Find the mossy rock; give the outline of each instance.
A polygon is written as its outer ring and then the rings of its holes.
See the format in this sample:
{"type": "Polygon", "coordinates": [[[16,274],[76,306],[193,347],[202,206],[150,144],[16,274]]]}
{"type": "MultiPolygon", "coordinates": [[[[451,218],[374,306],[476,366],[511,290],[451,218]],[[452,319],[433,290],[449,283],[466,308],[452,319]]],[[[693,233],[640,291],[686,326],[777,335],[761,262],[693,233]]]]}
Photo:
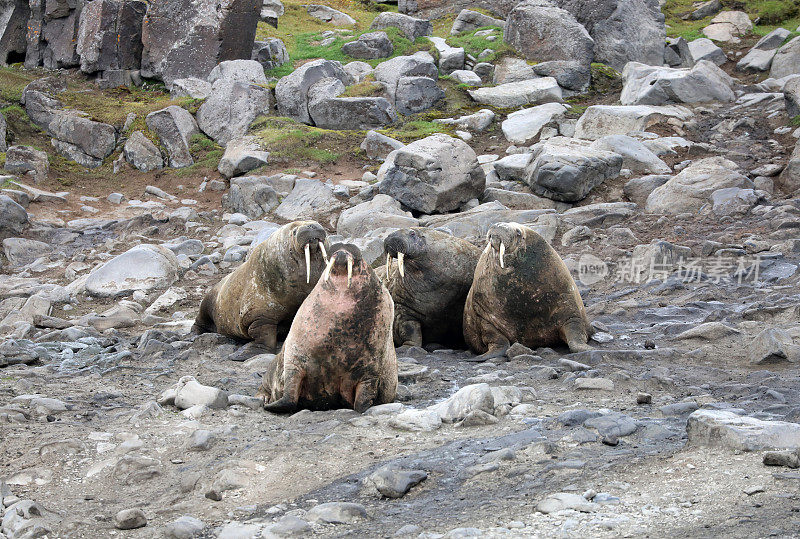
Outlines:
{"type": "Polygon", "coordinates": [[[618,92],[622,90],[622,81],[620,73],[609,66],[601,63],[591,63],[591,81],[592,89],[597,92],[603,94],[618,92]]]}

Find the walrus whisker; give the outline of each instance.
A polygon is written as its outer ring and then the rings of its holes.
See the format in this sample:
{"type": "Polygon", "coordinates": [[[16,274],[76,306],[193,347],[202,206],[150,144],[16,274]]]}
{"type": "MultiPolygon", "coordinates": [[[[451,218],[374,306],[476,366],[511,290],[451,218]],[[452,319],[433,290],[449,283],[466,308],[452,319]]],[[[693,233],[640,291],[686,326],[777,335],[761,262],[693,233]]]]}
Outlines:
{"type": "Polygon", "coordinates": [[[331,258],[328,263],[323,273],[322,277],[323,281],[327,282],[329,279],[331,270],[335,259],[331,258]]]}
{"type": "Polygon", "coordinates": [[[305,244],[305,256],[306,272],[307,284],[310,283],[311,268],[310,263],[310,243],[305,244]]]}
{"type": "Polygon", "coordinates": [[[350,288],[351,283],[352,279],[353,265],[353,260],[350,256],[347,259],[347,264],[348,278],[347,287],[350,288]]]}
{"type": "Polygon", "coordinates": [[[404,279],[404,253],[400,252],[399,251],[397,256],[398,262],[398,268],[400,275],[401,279],[404,279]]]}
{"type": "Polygon", "coordinates": [[[387,282],[388,282],[390,275],[391,261],[392,259],[390,253],[387,252],[386,269],[386,274],[387,282]]]}
{"type": "Polygon", "coordinates": [[[504,242],[501,241],[500,246],[499,253],[499,257],[500,267],[503,268],[505,267],[504,264],[505,247],[504,242]]]}
{"type": "Polygon", "coordinates": [[[329,263],[328,262],[328,258],[327,254],[323,241],[319,241],[318,244],[320,250],[322,254],[325,264],[329,263]]]}

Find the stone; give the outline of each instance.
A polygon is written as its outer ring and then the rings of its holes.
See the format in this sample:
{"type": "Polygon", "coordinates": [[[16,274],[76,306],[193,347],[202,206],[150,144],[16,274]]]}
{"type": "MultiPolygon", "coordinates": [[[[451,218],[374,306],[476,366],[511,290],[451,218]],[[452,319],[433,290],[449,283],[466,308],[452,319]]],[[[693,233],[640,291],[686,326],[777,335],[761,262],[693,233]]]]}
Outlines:
{"type": "MultiPolygon", "coordinates": [[[[260,536],[261,526],[257,524],[247,523],[233,522],[226,523],[215,537],[218,539],[252,539],[260,536]]],[[[206,494],[206,498],[221,502],[221,493],[213,489],[206,494]]]]}
{"type": "Polygon", "coordinates": [[[475,113],[451,119],[434,119],[434,123],[440,123],[450,125],[465,130],[476,132],[483,132],[492,124],[496,117],[495,113],[489,109],[482,109],[475,113]]]}
{"type": "Polygon", "coordinates": [[[721,157],[713,157],[696,161],[662,185],[654,189],[647,199],[645,208],[647,212],[671,215],[677,215],[683,213],[696,213],[703,207],[709,205],[711,194],[719,189],[734,187],[746,189],[753,189],[753,184],[749,179],[738,172],[738,167],[732,162],[721,157]]]}
{"type": "Polygon", "coordinates": [[[433,28],[431,22],[428,20],[416,18],[401,13],[383,12],[378,15],[373,21],[370,27],[371,30],[383,30],[390,27],[395,27],[404,33],[409,40],[413,42],[419,37],[427,36],[432,34],[433,28]]]}
{"type": "Polygon", "coordinates": [[[251,59],[256,61],[261,65],[263,69],[273,69],[285,64],[290,61],[289,53],[283,41],[278,38],[268,38],[263,41],[255,41],[254,44],[251,59]]]}
{"type": "MultiPolygon", "coordinates": [[[[196,115],[198,127],[207,135],[222,146],[226,146],[231,140],[242,137],[247,133],[249,127],[258,116],[268,113],[270,108],[270,93],[267,88],[251,83],[222,78],[213,83],[211,94],[199,108],[196,115]]],[[[259,71],[263,74],[259,64],[259,71]]]]}
{"type": "Polygon", "coordinates": [[[240,176],[268,163],[269,153],[262,150],[258,142],[254,137],[248,136],[243,136],[230,140],[227,144],[223,155],[218,166],[218,171],[227,178],[231,178],[235,176],[240,176]]]}
{"type": "Polygon", "coordinates": [[[498,60],[493,71],[492,80],[493,84],[503,84],[522,81],[539,78],[532,65],[523,59],[511,56],[507,56],[498,60]]]}
{"type": "Polygon", "coordinates": [[[458,82],[456,83],[472,86],[479,86],[482,82],[480,77],[475,72],[468,70],[461,69],[450,72],[450,78],[458,82]]]}
{"type": "Polygon", "coordinates": [[[337,26],[352,26],[356,24],[355,19],[345,13],[324,5],[309,4],[304,6],[310,16],[324,22],[337,26]]]}
{"type": "Polygon", "coordinates": [[[712,210],[714,214],[720,217],[725,216],[740,216],[749,212],[759,201],[759,196],[755,193],[754,189],[742,189],[735,187],[725,188],[714,191],[711,195],[712,210]]]}
{"type": "Polygon", "coordinates": [[[158,135],[169,155],[169,166],[176,168],[188,167],[194,163],[190,151],[190,142],[193,135],[199,133],[198,125],[191,113],[180,107],[173,105],[146,115],[146,123],[149,129],[158,135]]]}
{"type": "Polygon", "coordinates": [[[785,190],[790,193],[793,193],[800,189],[800,142],[799,140],[792,153],[786,166],[778,179],[778,184],[785,190]]]}
{"type": "Polygon", "coordinates": [[[30,5],[28,0],[14,0],[4,2],[0,8],[0,18],[3,22],[0,32],[0,60],[4,66],[24,58],[27,46],[26,36],[27,32],[27,24],[30,14],[30,5]]]}
{"type": "Polygon", "coordinates": [[[40,67],[47,69],[59,69],[77,67],[81,61],[76,49],[81,11],[83,7],[83,3],[63,1],[54,2],[36,1],[30,3],[30,16],[27,21],[27,47],[25,53],[25,67],[29,69],[40,67]]]}
{"type": "Polygon", "coordinates": [[[158,148],[152,141],[146,137],[142,131],[133,131],[124,144],[123,151],[126,160],[139,170],[145,172],[162,169],[164,165],[164,161],[158,148]]]}
{"type": "Polygon", "coordinates": [[[381,31],[362,34],[357,40],[346,43],[342,47],[342,52],[350,57],[362,59],[370,59],[387,58],[393,53],[394,47],[386,33],[381,31]]]}
{"type": "Polygon", "coordinates": [[[648,175],[640,178],[636,178],[629,181],[623,186],[623,192],[628,199],[638,205],[643,207],[646,203],[647,198],[653,190],[667,182],[671,177],[667,175],[648,175]]]}
{"type": "Polygon", "coordinates": [[[477,411],[481,411],[490,414],[494,414],[494,397],[490,387],[485,383],[466,385],[449,398],[442,402],[428,407],[428,410],[436,412],[444,423],[450,423],[456,422],[464,419],[470,412],[477,411]]]}
{"type": "Polygon", "coordinates": [[[378,172],[379,192],[391,196],[409,208],[424,213],[440,213],[454,210],[471,199],[481,196],[485,188],[485,175],[477,160],[476,154],[465,142],[444,134],[436,134],[414,142],[389,154],[378,172]]]}
{"type": "Polygon", "coordinates": [[[171,98],[189,97],[193,99],[206,99],[211,93],[212,85],[208,81],[196,78],[188,77],[190,78],[175,79],[169,86],[171,98]]]}
{"type": "Polygon", "coordinates": [[[151,3],[143,23],[142,36],[143,50],[142,54],[141,73],[143,77],[160,79],[169,85],[175,79],[190,77],[205,79],[216,65],[223,61],[250,58],[261,7],[261,0],[224,0],[214,5],[206,0],[177,0],[168,2],[151,3]]]}
{"type": "Polygon", "coordinates": [[[345,237],[364,237],[381,228],[398,229],[419,226],[419,221],[409,212],[403,211],[400,203],[388,195],[378,194],[371,200],[347,209],[342,212],[337,223],[337,233],[345,237]]]}
{"type": "Polygon", "coordinates": [[[190,539],[205,529],[205,523],[198,519],[190,516],[183,516],[166,525],[164,532],[167,538],[172,539],[190,539]]]}
{"type": "Polygon", "coordinates": [[[688,43],[689,52],[694,63],[704,60],[709,61],[719,66],[729,61],[724,51],[708,38],[698,38],[688,43]]]}
{"type": "Polygon", "coordinates": [[[792,468],[800,468],[800,451],[768,451],[764,453],[763,464],[767,466],[780,466],[792,468]]]}
{"type": "Polygon", "coordinates": [[[215,436],[211,431],[204,429],[198,429],[193,431],[187,444],[187,449],[190,451],[206,451],[211,448],[216,440],[215,436]]]}
{"type": "Polygon", "coordinates": [[[708,341],[714,341],[722,339],[726,337],[740,333],[737,329],[731,327],[719,322],[705,322],[691,328],[680,333],[673,338],[676,340],[681,340],[698,339],[708,341]]]}
{"type": "Polygon", "coordinates": [[[0,237],[22,234],[29,225],[28,215],[25,209],[11,198],[5,195],[0,195],[0,237]]]}
{"type": "Polygon", "coordinates": [[[365,479],[365,483],[373,487],[383,497],[395,499],[403,497],[412,488],[428,478],[428,474],[422,470],[404,470],[386,466],[377,470],[371,474],[365,479]]]}
{"type": "Polygon", "coordinates": [[[555,60],[576,61],[588,66],[594,59],[594,42],[585,27],[581,24],[567,11],[540,0],[520,2],[509,14],[504,31],[504,41],[514,48],[526,59],[539,62],[555,60]]]}
{"type": "Polygon", "coordinates": [[[357,84],[364,81],[368,75],[373,74],[373,69],[371,65],[365,62],[359,61],[352,61],[343,66],[344,71],[351,77],[353,83],[357,84]]]}
{"type": "Polygon", "coordinates": [[[722,9],[722,4],[720,0],[709,0],[699,5],[689,16],[689,20],[699,20],[718,14],[722,9]]]}
{"type": "Polygon", "coordinates": [[[29,264],[41,257],[46,256],[53,252],[53,246],[47,243],[35,240],[23,238],[7,238],[2,241],[3,250],[6,257],[11,264],[15,266],[21,266],[29,264]]]}
{"type": "Polygon", "coordinates": [[[539,143],[533,147],[532,160],[525,170],[525,181],[536,194],[555,200],[566,202],[575,202],[583,199],[595,187],[608,179],[618,177],[624,158],[616,153],[592,148],[579,140],[556,137],[539,143]]]}
{"type": "Polygon", "coordinates": [[[214,387],[202,385],[189,375],[181,378],[174,388],[175,392],[174,404],[178,409],[185,410],[198,405],[206,406],[210,408],[226,408],[228,405],[228,396],[227,392],[214,387]]]}
{"type": "Polygon", "coordinates": [[[777,28],[757,42],[753,47],[737,64],[736,69],[741,71],[760,72],[769,71],[778,49],[791,34],[789,31],[783,28],[777,28]]]}
{"type": "Polygon", "coordinates": [[[97,0],[87,3],[80,12],[80,17],[76,47],[76,52],[80,57],[80,69],[85,73],[92,73],[110,70],[138,70],[141,64],[142,44],[142,23],[148,4],[141,0],[97,0]]]}
{"type": "Polygon", "coordinates": [[[261,20],[277,28],[278,18],[284,15],[285,11],[284,6],[280,0],[263,0],[260,15],[261,20]]]}
{"type": "Polygon", "coordinates": [[[100,297],[114,297],[128,294],[137,290],[146,291],[157,289],[165,289],[172,285],[177,279],[178,262],[173,252],[162,246],[147,244],[140,244],[104,263],[91,271],[86,280],[85,285],[88,293],[100,297]]]}
{"type": "Polygon", "coordinates": [[[662,67],[656,67],[630,62],[623,71],[623,88],[620,101],[623,105],[661,105],[676,103],[730,102],[735,100],[733,89],[733,79],[711,62],[700,60],[694,67],[677,69],[662,67]]]}
{"type": "Polygon", "coordinates": [[[591,83],[592,74],[590,65],[575,61],[553,60],[536,64],[532,67],[535,74],[542,77],[551,77],[555,78],[560,87],[578,92],[586,91],[591,83]]]}
{"type": "Polygon", "coordinates": [[[677,38],[667,38],[667,45],[665,49],[665,63],[671,67],[692,67],[694,64],[694,60],[688,43],[682,36],[677,38]]]}
{"type": "Polygon", "coordinates": [[[280,203],[278,194],[266,177],[253,177],[231,178],[230,183],[230,190],[222,197],[222,206],[224,210],[233,213],[241,213],[252,219],[259,219],[276,208],[280,203]]]}
{"type": "Polygon", "coordinates": [[[591,148],[613,152],[623,157],[622,168],[630,170],[635,173],[648,174],[669,174],[672,172],[670,167],[662,160],[639,141],[631,137],[624,135],[609,135],[596,141],[591,144],[591,148]]]}
{"type": "Polygon", "coordinates": [[[124,509],[115,514],[113,521],[116,528],[122,530],[127,530],[141,528],[147,526],[147,519],[144,513],[141,509],[136,508],[132,509],[124,509]]]}
{"type": "Polygon", "coordinates": [[[711,20],[711,24],[702,29],[703,34],[716,41],[731,42],[739,42],[739,36],[748,34],[752,30],[753,25],[747,14],[741,11],[722,11],[711,20]]]}
{"type": "Polygon", "coordinates": [[[741,451],[786,450],[800,450],[800,424],[781,421],[767,421],[748,416],[741,416],[729,411],[700,409],[690,414],[687,423],[688,444],[706,446],[741,451]]]}
{"type": "Polygon", "coordinates": [[[496,27],[503,28],[505,25],[505,20],[497,19],[476,11],[466,9],[462,9],[454,20],[450,33],[452,35],[457,35],[461,33],[474,31],[484,27],[496,27]]]}
{"type": "Polygon", "coordinates": [[[628,62],[635,62],[660,66],[664,60],[664,46],[666,39],[665,17],[661,12],[658,0],[600,0],[589,2],[582,0],[554,0],[555,5],[570,12],[578,22],[585,27],[594,42],[594,61],[603,63],[621,72],[628,62]]]}
{"type": "Polygon", "coordinates": [[[564,115],[567,111],[566,107],[558,103],[549,103],[526,109],[519,110],[509,114],[506,120],[502,122],[501,127],[504,135],[508,141],[514,144],[524,144],[539,135],[541,129],[555,119],[564,115]]]}
{"type": "Polygon", "coordinates": [[[448,75],[454,71],[464,69],[465,63],[465,52],[463,47],[453,47],[448,44],[444,38],[436,37],[427,37],[431,41],[436,49],[439,57],[438,62],[439,71],[443,74],[448,75]]]}
{"type": "Polygon", "coordinates": [[[264,528],[261,537],[265,538],[280,537],[301,537],[307,534],[311,531],[311,525],[306,521],[294,515],[288,514],[280,518],[276,523],[268,525],[264,528]]]}
{"type": "Polygon", "coordinates": [[[46,153],[29,146],[19,146],[15,145],[8,148],[6,153],[5,170],[18,174],[22,174],[31,172],[36,182],[42,181],[46,178],[49,171],[49,161],[46,153]]]}
{"type": "Polygon", "coordinates": [[[438,77],[438,70],[430,54],[426,53],[419,53],[409,56],[399,56],[381,63],[374,69],[373,74],[376,81],[383,83],[390,98],[398,109],[397,99],[398,89],[401,80],[407,78],[412,78],[416,79],[423,77],[431,79],[435,82],[438,77]]]}
{"type": "Polygon", "coordinates": [[[390,420],[389,422],[392,427],[402,430],[415,432],[418,431],[431,431],[436,430],[441,427],[442,421],[441,417],[436,411],[430,410],[423,410],[409,409],[403,411],[390,420]]]}
{"type": "Polygon", "coordinates": [[[344,207],[343,203],[336,198],[332,189],[327,185],[315,179],[304,179],[298,178],[290,194],[280,204],[275,211],[276,216],[287,221],[308,219],[316,220],[322,224],[330,219],[344,207]]]}
{"type": "Polygon", "coordinates": [[[308,96],[308,109],[313,125],[324,129],[343,130],[366,130],[383,127],[396,121],[398,117],[392,104],[385,97],[336,97],[344,90],[344,86],[337,78],[322,79],[309,89],[308,96]]]}
{"type": "Polygon", "coordinates": [[[575,390],[591,390],[614,391],[614,385],[612,380],[604,378],[579,378],[575,380],[575,390]]]}
{"type": "Polygon", "coordinates": [[[543,77],[542,78],[502,84],[492,87],[468,90],[470,97],[478,103],[501,108],[509,108],[555,102],[562,102],[563,96],[561,89],[553,77],[543,77]]]}
{"type": "Polygon", "coordinates": [[[347,502],[330,502],[317,505],[313,507],[307,512],[305,516],[309,522],[316,523],[343,524],[351,524],[363,519],[367,518],[366,508],[362,504],[347,502]]]}
{"type": "Polygon", "coordinates": [[[288,117],[307,124],[312,125],[312,121],[308,108],[308,94],[311,87],[324,78],[337,78],[345,87],[349,82],[349,76],[338,62],[321,59],[309,62],[303,65],[278,81],[275,90],[278,112],[282,116],[288,117]]]}
{"type": "Polygon", "coordinates": [[[225,80],[235,82],[249,83],[259,85],[266,85],[267,81],[263,66],[255,60],[248,60],[241,59],[237,60],[230,60],[221,62],[211,70],[206,80],[212,84],[220,80],[225,80]]]}
{"type": "Polygon", "coordinates": [[[365,138],[360,147],[366,154],[369,159],[379,159],[383,160],[390,153],[395,150],[405,146],[402,142],[370,129],[366,134],[365,138]]]}
{"type": "Polygon", "coordinates": [[[783,363],[795,363],[800,361],[800,347],[793,344],[792,336],[785,330],[778,328],[767,328],[760,332],[748,346],[748,359],[751,364],[756,365],[763,365],[783,363]]]}
{"type": "Polygon", "coordinates": [[[772,61],[770,72],[770,78],[779,79],[796,74],[800,74],[800,36],[794,38],[778,49],[772,61]]]}
{"type": "Polygon", "coordinates": [[[596,140],[605,136],[618,134],[625,135],[631,132],[647,131],[647,129],[655,124],[673,118],[681,121],[690,119],[694,114],[688,109],[677,105],[657,106],[642,105],[632,106],[606,105],[594,105],[588,107],[577,123],[575,130],[575,138],[591,140],[596,140]]]}
{"type": "Polygon", "coordinates": [[[408,76],[399,78],[394,95],[396,111],[405,115],[423,112],[431,108],[439,101],[445,97],[444,91],[439,87],[434,79],[422,76],[408,76]]]}
{"type": "Polygon", "coordinates": [[[587,513],[598,511],[600,507],[599,505],[588,501],[581,495],[572,493],[557,493],[549,495],[537,504],[536,511],[546,514],[555,513],[559,511],[572,510],[587,513]]]}

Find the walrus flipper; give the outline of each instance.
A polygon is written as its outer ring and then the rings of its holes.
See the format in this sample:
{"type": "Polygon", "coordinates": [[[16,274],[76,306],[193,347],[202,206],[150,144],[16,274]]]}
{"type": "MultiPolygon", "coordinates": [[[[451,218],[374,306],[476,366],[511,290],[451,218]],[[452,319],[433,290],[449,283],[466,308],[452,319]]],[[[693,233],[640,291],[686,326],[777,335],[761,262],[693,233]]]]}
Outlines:
{"type": "Polygon", "coordinates": [[[373,405],[378,395],[378,379],[370,379],[368,380],[361,380],[355,388],[353,406],[354,410],[360,413],[363,413],[373,405]]]}
{"type": "Polygon", "coordinates": [[[254,340],[256,344],[264,348],[273,354],[276,351],[277,345],[277,332],[278,328],[276,324],[262,320],[256,320],[249,325],[247,331],[250,338],[254,340]]]}
{"type": "Polygon", "coordinates": [[[479,363],[495,359],[504,358],[507,360],[507,352],[510,347],[510,343],[506,339],[502,339],[498,342],[489,344],[488,346],[489,350],[485,353],[480,355],[465,359],[465,361],[479,363]]]}
{"type": "Polygon", "coordinates": [[[572,318],[566,322],[561,329],[562,337],[572,353],[582,352],[594,349],[588,345],[588,334],[585,322],[581,319],[577,318],[572,318]]]}
{"type": "Polygon", "coordinates": [[[283,396],[275,402],[263,405],[265,410],[274,413],[288,413],[296,411],[298,407],[301,387],[305,373],[298,369],[286,366],[284,372],[284,381],[283,396]]]}

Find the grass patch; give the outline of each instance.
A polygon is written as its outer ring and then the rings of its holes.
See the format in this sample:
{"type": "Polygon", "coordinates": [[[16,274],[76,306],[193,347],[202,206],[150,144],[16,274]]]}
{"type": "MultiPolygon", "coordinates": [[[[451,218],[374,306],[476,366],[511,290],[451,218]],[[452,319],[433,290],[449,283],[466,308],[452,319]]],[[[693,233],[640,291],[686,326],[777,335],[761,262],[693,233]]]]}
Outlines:
{"type": "Polygon", "coordinates": [[[357,148],[360,141],[356,132],[325,130],[299,123],[289,118],[277,117],[261,117],[251,127],[249,132],[260,141],[265,150],[270,152],[270,160],[283,161],[302,161],[323,165],[335,163],[350,149],[357,148]]]}
{"type": "Polygon", "coordinates": [[[22,96],[23,89],[32,81],[42,76],[34,71],[26,71],[13,67],[0,67],[0,98],[11,103],[19,103],[22,96]]]}
{"type": "Polygon", "coordinates": [[[492,26],[487,26],[471,32],[467,32],[454,36],[447,36],[447,43],[454,47],[463,47],[466,53],[478,58],[481,52],[490,48],[493,52],[487,56],[479,60],[483,62],[494,62],[500,57],[514,50],[503,41],[503,28],[492,26]],[[484,30],[491,30],[495,31],[491,35],[495,36],[497,39],[493,41],[488,40],[486,36],[474,35],[478,32],[484,30]]]}
{"type": "Polygon", "coordinates": [[[132,112],[136,114],[138,118],[143,118],[151,112],[173,105],[181,106],[191,110],[191,106],[197,106],[196,100],[189,98],[172,99],[163,85],[149,85],[145,87],[125,87],[103,90],[70,82],[67,91],[57,96],[64,104],[65,108],[75,109],[87,113],[90,119],[119,127],[125,122],[128,114],[132,112]]]}
{"type": "Polygon", "coordinates": [[[800,115],[798,115],[791,119],[790,122],[791,125],[794,126],[800,127],[800,115]]]}
{"type": "Polygon", "coordinates": [[[369,81],[362,81],[364,82],[349,86],[346,90],[340,97],[380,97],[384,95],[384,86],[378,83],[369,81]]]}
{"type": "Polygon", "coordinates": [[[392,126],[378,131],[383,134],[406,143],[435,134],[440,133],[453,134],[454,128],[450,125],[437,123],[432,120],[418,119],[414,119],[395,126],[392,126]]]}
{"type": "MultiPolygon", "coordinates": [[[[760,19],[758,24],[753,29],[754,34],[763,36],[780,26],[793,31],[800,25],[800,4],[795,0],[723,0],[723,10],[737,10],[746,11],[752,20],[760,19]]],[[[709,17],[696,21],[681,19],[685,14],[690,13],[695,9],[693,0],[668,0],[661,10],[665,14],[669,37],[683,37],[688,41],[704,37],[701,30],[708,25],[713,17],[709,17]]]]}
{"type": "Polygon", "coordinates": [[[180,177],[191,176],[198,173],[203,170],[216,170],[224,153],[224,149],[218,144],[204,134],[199,133],[192,136],[190,140],[190,152],[194,160],[194,164],[184,168],[176,169],[172,172],[180,177]]]}

